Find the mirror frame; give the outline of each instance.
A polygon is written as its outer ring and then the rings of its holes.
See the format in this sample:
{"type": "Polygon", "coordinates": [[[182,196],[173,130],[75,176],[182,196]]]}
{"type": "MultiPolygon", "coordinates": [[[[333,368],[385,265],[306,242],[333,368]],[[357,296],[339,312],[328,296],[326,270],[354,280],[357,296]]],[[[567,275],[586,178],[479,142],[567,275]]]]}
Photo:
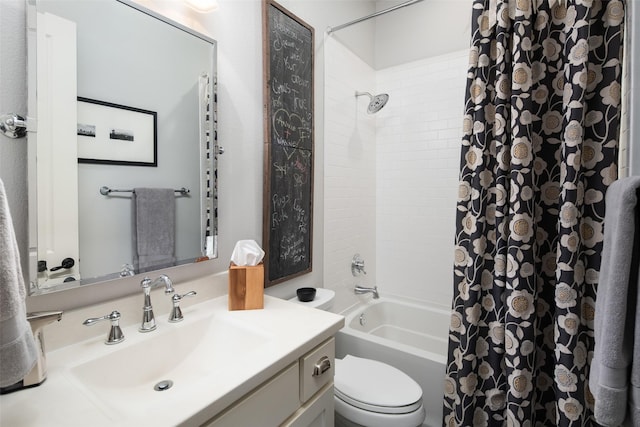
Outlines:
{"type": "MultiPolygon", "coordinates": [[[[146,271],[127,277],[121,277],[116,273],[60,284],[50,287],[40,288],[37,283],[38,246],[37,201],[37,167],[36,163],[37,129],[36,56],[37,43],[36,38],[36,21],[38,0],[26,0],[27,18],[27,102],[28,118],[27,135],[28,221],[29,259],[28,264],[29,294],[31,299],[64,291],[82,290],[75,293],[80,297],[77,303],[68,301],[68,292],[65,292],[57,306],[62,309],[86,304],[82,301],[106,300],[132,293],[128,283],[134,280],[137,284],[142,276],[157,272],[170,272],[179,280],[189,280],[211,272],[214,262],[204,262],[202,257],[194,257],[176,262],[175,266],[146,271]],[[94,285],[108,284],[108,291],[96,298],[90,297],[90,293],[96,290],[94,285]],[[192,268],[198,263],[198,268],[192,268]]],[[[211,261],[218,258],[218,220],[217,216],[218,202],[218,185],[217,180],[218,158],[222,151],[218,141],[217,110],[217,41],[210,37],[130,0],[110,0],[124,5],[211,44],[213,56],[211,75],[210,104],[212,108],[211,114],[210,159],[203,159],[202,134],[198,142],[201,151],[200,168],[206,160],[213,172],[210,176],[212,193],[200,197],[200,216],[205,215],[208,206],[212,220],[211,226],[213,242],[213,252],[207,260],[211,261]]],[[[199,176],[202,185],[206,177],[202,169],[199,176]]],[[[200,242],[205,237],[200,236],[200,242]]]]}

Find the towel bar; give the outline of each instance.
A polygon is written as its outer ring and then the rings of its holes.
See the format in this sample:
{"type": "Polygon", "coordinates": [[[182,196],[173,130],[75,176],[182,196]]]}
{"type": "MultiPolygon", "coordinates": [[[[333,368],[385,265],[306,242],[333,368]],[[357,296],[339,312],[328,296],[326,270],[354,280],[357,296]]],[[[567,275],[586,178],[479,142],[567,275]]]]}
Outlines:
{"type": "MultiPolygon", "coordinates": [[[[129,189],[125,190],[121,189],[112,189],[106,186],[102,186],[99,191],[101,195],[108,196],[110,193],[115,192],[123,193],[124,192],[129,193],[133,193],[134,191],[133,189],[129,189]]],[[[190,193],[190,190],[184,187],[183,187],[179,189],[175,189],[174,192],[180,193],[182,195],[186,195],[190,193]]]]}

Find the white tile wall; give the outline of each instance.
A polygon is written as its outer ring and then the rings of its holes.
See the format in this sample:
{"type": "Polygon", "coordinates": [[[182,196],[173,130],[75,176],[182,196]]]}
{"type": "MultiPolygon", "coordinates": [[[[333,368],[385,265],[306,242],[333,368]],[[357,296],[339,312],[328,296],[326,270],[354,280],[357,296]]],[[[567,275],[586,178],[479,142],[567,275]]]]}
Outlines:
{"type": "Polygon", "coordinates": [[[366,282],[375,283],[375,248],[376,224],[375,199],[376,149],[375,117],[366,115],[367,97],[355,98],[355,91],[375,91],[375,71],[333,38],[328,36],[325,41],[325,161],[324,165],[325,193],[324,213],[325,217],[325,247],[324,286],[336,291],[335,311],[340,311],[356,302],[358,297],[352,294],[355,283],[363,279],[352,277],[350,266],[354,253],[360,253],[365,260],[366,282]]]}
{"type": "Polygon", "coordinates": [[[377,283],[382,293],[387,292],[450,305],[452,294],[453,245],[455,229],[455,212],[458,182],[459,159],[468,52],[466,50],[385,69],[377,73],[377,91],[390,93],[390,101],[377,117],[377,149],[376,186],[377,218],[376,263],[377,283]]]}
{"type": "Polygon", "coordinates": [[[351,290],[356,283],[370,286],[377,284],[381,292],[397,294],[449,305],[452,294],[452,264],[455,209],[463,103],[468,53],[464,51],[409,63],[376,72],[333,38],[326,39],[325,134],[325,286],[337,291],[335,310],[339,311],[358,301],[351,290]],[[367,97],[353,98],[356,90],[390,94],[389,104],[373,117],[366,114],[367,97]],[[357,252],[363,255],[368,275],[354,279],[350,270],[351,257],[357,252]]]}

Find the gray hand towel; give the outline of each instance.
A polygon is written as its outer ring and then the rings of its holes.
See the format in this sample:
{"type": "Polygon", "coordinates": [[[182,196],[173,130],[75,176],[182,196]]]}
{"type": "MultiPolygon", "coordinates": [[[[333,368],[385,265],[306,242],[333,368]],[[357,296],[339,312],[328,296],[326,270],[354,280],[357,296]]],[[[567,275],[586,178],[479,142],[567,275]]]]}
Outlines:
{"type": "Polygon", "coordinates": [[[133,195],[133,255],[134,267],[137,272],[144,271],[149,268],[154,268],[174,265],[176,260],[175,255],[175,197],[173,189],[155,188],[135,188],[133,195]]]}
{"type": "Polygon", "coordinates": [[[594,416],[597,422],[604,426],[618,426],[638,413],[638,400],[634,397],[638,392],[640,385],[640,314],[638,300],[638,258],[640,254],[640,226],[638,222],[638,191],[640,187],[640,176],[618,180],[610,186],[607,193],[603,252],[599,280],[595,318],[595,347],[589,382],[590,389],[595,398],[594,416]]]}
{"type": "Polygon", "coordinates": [[[31,371],[37,359],[37,349],[31,329],[26,317],[25,297],[26,293],[24,281],[21,268],[20,257],[3,181],[0,180],[0,321],[0,387],[10,386],[20,381],[31,371]]]}

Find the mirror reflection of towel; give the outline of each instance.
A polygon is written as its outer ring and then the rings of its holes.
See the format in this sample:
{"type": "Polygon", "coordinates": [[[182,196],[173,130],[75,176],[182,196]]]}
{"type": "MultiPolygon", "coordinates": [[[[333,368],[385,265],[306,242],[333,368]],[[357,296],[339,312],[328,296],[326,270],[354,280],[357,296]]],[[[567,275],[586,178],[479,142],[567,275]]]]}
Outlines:
{"type": "Polygon", "coordinates": [[[132,230],[133,250],[133,260],[135,271],[140,272],[152,267],[172,266],[175,262],[175,197],[173,189],[157,188],[135,188],[133,194],[133,226],[132,230]]]}

